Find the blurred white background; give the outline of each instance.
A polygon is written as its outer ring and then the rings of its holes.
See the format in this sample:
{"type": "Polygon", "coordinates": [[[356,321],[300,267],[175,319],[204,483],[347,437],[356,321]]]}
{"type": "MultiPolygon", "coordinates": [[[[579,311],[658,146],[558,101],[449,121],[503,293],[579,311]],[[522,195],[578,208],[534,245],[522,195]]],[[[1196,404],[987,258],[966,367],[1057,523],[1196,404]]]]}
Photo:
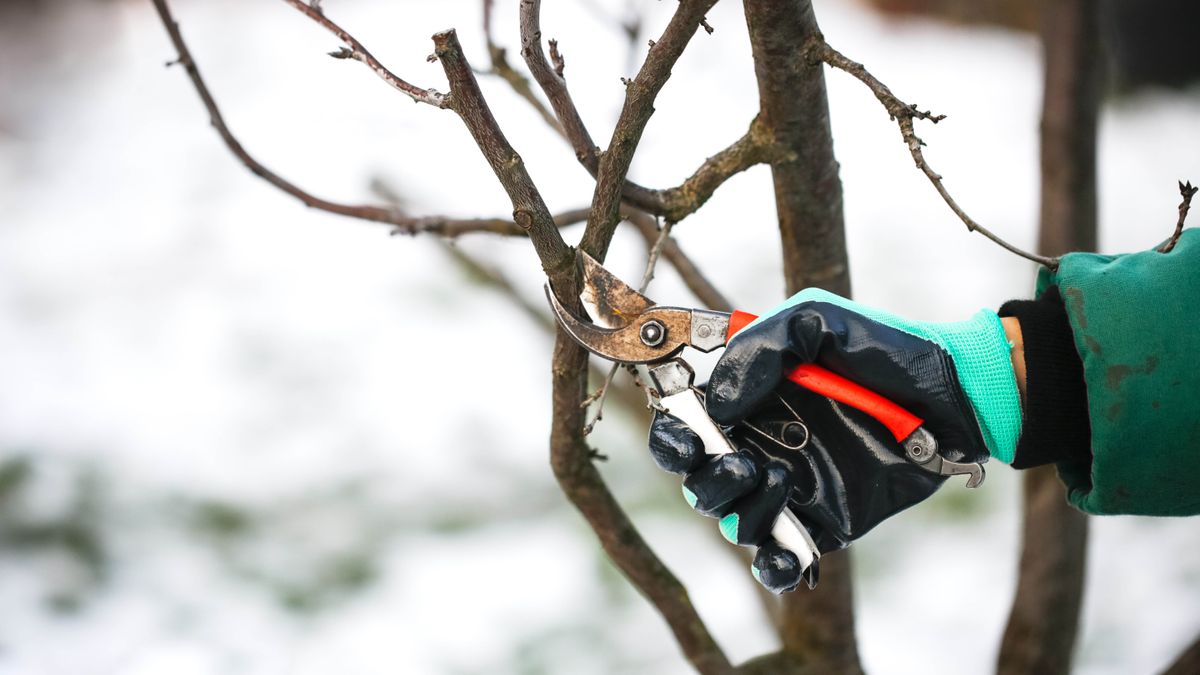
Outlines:
{"type": "MultiPolygon", "coordinates": [[[[252,176],[221,145],[183,71],[162,66],[175,55],[148,1],[62,2],[0,9],[0,521],[0,673],[688,673],[664,623],[605,560],[593,535],[558,490],[547,462],[549,336],[502,294],[469,279],[436,240],[388,236],[388,229],[311,211],[252,176]]],[[[508,202],[456,115],[408,102],[355,63],[328,59],[334,39],[280,2],[172,2],[196,59],[236,135],[266,165],[323,197],[370,202],[369,182],[380,177],[399,189],[413,213],[494,216],[510,212],[508,202]]],[[[949,117],[922,130],[930,160],[971,215],[1027,249],[1035,245],[1041,58],[1035,37],[1001,30],[885,20],[854,3],[825,0],[816,9],[830,43],[868,66],[900,96],[949,117]]],[[[938,498],[883,526],[856,547],[858,633],[870,673],[990,672],[1016,578],[1019,480],[997,465],[979,495],[949,485],[938,498]]],[[[828,73],[834,132],[843,183],[856,298],[923,319],[953,319],[1031,292],[1034,268],[963,229],[916,169],[882,108],[858,81],[828,73]]],[[[1162,666],[1200,631],[1200,520],[1094,519],[1078,672],[1150,672],[1162,666]]],[[[691,515],[672,477],[659,475],[644,450],[645,425],[612,411],[594,435],[607,479],[653,546],[680,576],[731,658],[741,661],[775,647],[748,573],[708,520],[691,515]]],[[[1200,179],[1200,92],[1194,89],[1124,97],[1103,111],[1099,159],[1103,251],[1146,249],[1166,236],[1175,221],[1176,179],[1200,179]]],[[[740,3],[724,2],[709,17],[716,33],[696,36],[657,104],[631,177],[651,186],[676,185],[707,156],[742,135],[758,104],[740,3]]],[[[769,171],[760,166],[728,182],[704,209],[674,230],[681,244],[741,307],[759,311],[782,298],[769,171]]],[[[542,28],[563,46],[571,89],[598,143],[606,140],[644,46],[634,54],[613,20],[630,9],[624,1],[546,3],[542,28]]],[[[431,33],[454,25],[475,65],[485,67],[479,2],[327,0],[324,8],[396,72],[420,85],[446,89],[439,65],[427,63],[431,33]]],[[[588,204],[592,183],[565,145],[501,81],[482,79],[493,109],[554,211],[588,204]]],[[[507,274],[531,302],[541,303],[541,274],[528,242],[476,236],[458,245],[507,274]]],[[[618,235],[609,266],[632,280],[640,275],[645,246],[629,232],[618,235]]],[[[497,0],[496,37],[517,56],[516,0],[497,0]]],[[[693,301],[665,264],[650,295],[682,304],[693,301]]],[[[649,37],[659,34],[675,3],[639,2],[649,37]]]]}

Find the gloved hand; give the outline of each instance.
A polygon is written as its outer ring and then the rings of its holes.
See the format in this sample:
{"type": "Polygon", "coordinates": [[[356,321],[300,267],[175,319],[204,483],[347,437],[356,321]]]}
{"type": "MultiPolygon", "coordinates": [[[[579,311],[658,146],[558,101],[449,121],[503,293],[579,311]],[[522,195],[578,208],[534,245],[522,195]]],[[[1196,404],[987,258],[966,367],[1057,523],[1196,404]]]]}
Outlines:
{"type": "Polygon", "coordinates": [[[907,320],[813,288],[799,293],[734,336],[716,366],[706,389],[707,412],[726,429],[738,452],[713,458],[705,455],[699,437],[669,413],[656,413],[648,445],[657,464],[665,470],[685,474],[684,495],[699,512],[721,518],[721,532],[735,544],[759,546],[752,568],[755,577],[774,593],[794,589],[803,578],[797,557],[770,539],[771,523],[788,506],[805,525],[822,553],[843,548],[886,518],[930,496],[946,479],[909,462],[897,440],[882,424],[863,412],[813,393],[785,379],[785,374],[800,363],[815,363],[880,394],[923,418],[945,459],[981,463],[991,455],[1010,463],[1021,425],[1020,401],[1004,329],[996,313],[984,309],[965,322],[935,324],[907,320]]]}

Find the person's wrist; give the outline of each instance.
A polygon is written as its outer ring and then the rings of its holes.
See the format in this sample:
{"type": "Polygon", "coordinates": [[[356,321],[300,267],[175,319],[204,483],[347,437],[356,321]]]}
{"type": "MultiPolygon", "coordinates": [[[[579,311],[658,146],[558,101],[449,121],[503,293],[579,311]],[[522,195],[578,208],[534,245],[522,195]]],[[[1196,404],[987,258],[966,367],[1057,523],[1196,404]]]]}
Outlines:
{"type": "Polygon", "coordinates": [[[1015,317],[1001,317],[1001,322],[1010,347],[1010,357],[1022,405],[1026,402],[1027,383],[1026,366],[1023,336],[1019,320],[1015,317]]]}
{"type": "Polygon", "coordinates": [[[1064,462],[1090,462],[1090,425],[1082,363],[1076,348],[1073,331],[1058,287],[1050,286],[1035,300],[1018,300],[1005,303],[998,311],[1004,322],[1015,321],[1021,336],[1022,352],[1025,373],[1021,387],[1023,414],[1025,422],[1017,448],[1011,463],[1014,468],[1027,468],[1044,464],[1064,462]]]}

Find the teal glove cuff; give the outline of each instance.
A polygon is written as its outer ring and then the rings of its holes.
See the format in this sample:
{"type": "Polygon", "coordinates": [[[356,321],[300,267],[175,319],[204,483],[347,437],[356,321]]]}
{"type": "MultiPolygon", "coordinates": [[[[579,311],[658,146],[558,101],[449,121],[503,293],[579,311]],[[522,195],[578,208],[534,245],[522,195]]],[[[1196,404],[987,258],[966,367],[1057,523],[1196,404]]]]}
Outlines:
{"type": "Polygon", "coordinates": [[[1005,463],[1012,463],[1021,428],[1022,414],[1016,380],[1011,361],[1010,347],[1000,320],[995,312],[983,309],[966,321],[943,323],[914,321],[854,302],[823,290],[810,288],[803,290],[761,316],[751,326],[765,318],[805,302],[824,302],[855,312],[872,320],[937,344],[948,353],[954,363],[959,382],[975,413],[976,420],[991,456],[1005,463]]]}

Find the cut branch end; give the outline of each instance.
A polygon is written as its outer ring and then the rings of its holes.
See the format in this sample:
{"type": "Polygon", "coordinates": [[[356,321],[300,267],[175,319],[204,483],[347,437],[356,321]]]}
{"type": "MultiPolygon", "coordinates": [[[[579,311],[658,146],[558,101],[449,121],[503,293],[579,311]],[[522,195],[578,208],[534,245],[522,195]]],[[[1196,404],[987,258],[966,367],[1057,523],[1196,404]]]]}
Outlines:
{"type": "Polygon", "coordinates": [[[1193,187],[1190,181],[1186,182],[1180,181],[1178,185],[1182,200],[1178,208],[1178,217],[1175,229],[1171,237],[1158,249],[1162,253],[1168,253],[1173,250],[1182,234],[1185,224],[1186,218],[1190,210],[1192,198],[1200,188],[1193,187]]]}

